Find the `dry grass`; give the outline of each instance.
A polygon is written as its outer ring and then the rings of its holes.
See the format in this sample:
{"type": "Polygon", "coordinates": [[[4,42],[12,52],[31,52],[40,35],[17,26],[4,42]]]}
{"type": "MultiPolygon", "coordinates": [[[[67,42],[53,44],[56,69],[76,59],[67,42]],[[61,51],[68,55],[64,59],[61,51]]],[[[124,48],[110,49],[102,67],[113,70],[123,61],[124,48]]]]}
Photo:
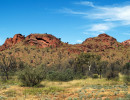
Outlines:
{"type": "Polygon", "coordinates": [[[126,86],[122,81],[113,81],[111,80],[109,81],[105,79],[95,79],[87,78],[89,79],[75,80],[67,82],[60,82],[44,81],[42,82],[40,87],[32,87],[34,88],[28,87],[21,87],[18,85],[14,85],[10,86],[7,88],[1,88],[0,91],[0,98],[4,98],[8,100],[85,100],[94,99],[98,99],[102,98],[104,100],[107,98],[109,100],[113,100],[117,98],[125,98],[125,96],[129,97],[130,91],[130,86],[126,86]]]}

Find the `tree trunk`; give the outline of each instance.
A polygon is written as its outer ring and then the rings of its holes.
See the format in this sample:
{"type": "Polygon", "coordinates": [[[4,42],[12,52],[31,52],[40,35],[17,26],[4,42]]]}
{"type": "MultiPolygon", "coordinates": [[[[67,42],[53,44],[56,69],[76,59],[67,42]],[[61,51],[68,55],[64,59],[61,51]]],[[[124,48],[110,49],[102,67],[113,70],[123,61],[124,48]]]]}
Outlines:
{"type": "Polygon", "coordinates": [[[100,71],[100,80],[101,78],[101,69],[100,71]]]}
{"type": "Polygon", "coordinates": [[[6,71],[6,77],[7,81],[9,78],[8,77],[8,73],[6,71]]]}

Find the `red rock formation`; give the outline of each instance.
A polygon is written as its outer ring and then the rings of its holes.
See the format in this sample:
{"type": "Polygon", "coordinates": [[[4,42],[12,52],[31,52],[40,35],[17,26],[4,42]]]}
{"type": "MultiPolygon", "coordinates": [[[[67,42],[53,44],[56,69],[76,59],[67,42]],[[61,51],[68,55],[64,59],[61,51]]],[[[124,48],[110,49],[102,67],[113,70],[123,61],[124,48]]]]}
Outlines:
{"type": "Polygon", "coordinates": [[[82,44],[87,46],[86,47],[90,49],[90,50],[95,49],[99,49],[97,48],[101,49],[98,51],[104,51],[106,49],[113,49],[113,45],[117,45],[118,43],[116,39],[104,33],[105,34],[101,34],[97,36],[99,37],[90,38],[86,39],[82,44]]]}
{"type": "Polygon", "coordinates": [[[127,45],[130,45],[130,40],[128,40],[122,43],[123,44],[117,42],[116,39],[106,34],[101,34],[97,36],[99,37],[90,38],[86,39],[82,44],[68,45],[70,44],[61,42],[61,40],[50,34],[31,34],[26,37],[26,38],[20,34],[16,34],[13,38],[10,38],[6,40],[4,44],[0,47],[0,51],[1,51],[5,50],[22,41],[23,41],[23,45],[37,46],[35,47],[39,48],[52,47],[50,48],[58,47],[62,46],[63,49],[67,48],[66,50],[70,53],[75,53],[79,54],[81,52],[89,52],[93,51],[95,52],[104,51],[106,49],[115,49],[117,47],[121,46],[122,44],[127,45]]]}
{"type": "Polygon", "coordinates": [[[58,47],[62,45],[62,42],[60,41],[61,40],[55,37],[50,34],[29,34],[31,35],[27,36],[24,42],[25,46],[26,45],[36,46],[40,48],[51,47],[58,47]]]}
{"type": "Polygon", "coordinates": [[[24,40],[26,38],[24,36],[20,34],[16,34],[13,38],[7,38],[4,44],[0,47],[0,51],[2,51],[9,48],[10,47],[24,40]]]}
{"type": "Polygon", "coordinates": [[[127,40],[123,42],[121,43],[126,46],[130,46],[130,39],[128,40],[127,40]]]}
{"type": "Polygon", "coordinates": [[[85,43],[93,41],[98,43],[99,42],[103,42],[104,44],[104,42],[108,45],[110,45],[110,42],[112,44],[118,41],[114,38],[104,33],[99,35],[97,36],[99,37],[90,38],[86,39],[82,44],[87,44],[85,43]]]}
{"type": "Polygon", "coordinates": [[[23,41],[24,46],[25,45],[28,45],[35,46],[39,48],[52,47],[53,48],[54,47],[58,47],[62,45],[63,44],[60,40],[60,39],[57,38],[52,35],[48,34],[31,34],[26,37],[26,38],[20,34],[16,34],[13,38],[10,38],[6,39],[5,43],[0,47],[0,51],[2,51],[9,48],[18,43],[22,41],[23,41]]]}

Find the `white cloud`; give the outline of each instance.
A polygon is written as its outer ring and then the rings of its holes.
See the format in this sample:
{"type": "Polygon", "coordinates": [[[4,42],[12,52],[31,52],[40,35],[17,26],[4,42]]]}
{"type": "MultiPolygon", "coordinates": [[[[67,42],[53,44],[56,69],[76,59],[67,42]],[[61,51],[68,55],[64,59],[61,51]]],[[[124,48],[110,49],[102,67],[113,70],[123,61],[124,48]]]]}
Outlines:
{"type": "MultiPolygon", "coordinates": [[[[64,9],[63,9],[65,13],[73,14],[78,15],[79,15],[84,18],[86,18],[86,20],[91,20],[96,21],[96,24],[94,23],[90,25],[89,24],[86,26],[89,26],[85,29],[84,34],[88,34],[88,33],[95,36],[100,33],[104,33],[112,29],[113,28],[125,26],[130,26],[130,4],[125,5],[121,6],[117,5],[103,6],[96,6],[92,3],[94,2],[84,1],[80,1],[82,2],[78,2],[74,3],[77,4],[89,6],[93,7],[93,8],[88,10],[88,8],[86,8],[86,12],[84,8],[84,11],[80,10],[76,11],[78,10],[66,9],[68,8],[64,9]]],[[[129,35],[128,33],[127,35],[129,35]]]]}
{"type": "Polygon", "coordinates": [[[80,40],[77,40],[77,43],[82,43],[84,41],[80,40]]]}
{"type": "Polygon", "coordinates": [[[91,28],[87,28],[83,33],[84,34],[95,36],[96,36],[102,33],[105,33],[112,28],[116,26],[111,23],[100,23],[98,24],[94,24],[89,27],[91,28]]]}
{"type": "Polygon", "coordinates": [[[93,3],[88,1],[82,1],[75,4],[79,4],[93,6],[95,7],[94,8],[88,11],[86,8],[86,11],[83,11],[79,10],[81,11],[77,11],[70,9],[63,9],[63,12],[72,14],[81,15],[83,15],[81,16],[87,18],[92,19],[98,19],[105,22],[118,22],[122,24],[120,25],[130,25],[130,5],[120,6],[114,6],[116,7],[110,6],[112,7],[108,6],[110,7],[106,6],[108,7],[102,6],[104,7],[100,6],[94,6],[93,3]]]}
{"type": "Polygon", "coordinates": [[[111,22],[116,21],[120,21],[124,26],[126,22],[126,25],[130,25],[130,6],[124,6],[122,7],[98,7],[96,8],[97,12],[93,12],[89,15],[85,16],[87,17],[97,19],[102,19],[102,20],[110,22],[111,20],[111,22]]]}
{"type": "Polygon", "coordinates": [[[88,35],[95,36],[97,36],[101,33],[97,32],[94,32],[94,33],[90,31],[84,31],[83,34],[88,35]]]}
{"type": "Polygon", "coordinates": [[[82,2],[77,2],[74,4],[84,5],[92,7],[94,7],[94,4],[92,2],[88,1],[80,1],[82,2]]]}
{"type": "Polygon", "coordinates": [[[73,14],[80,15],[87,15],[87,13],[85,12],[75,11],[71,9],[65,8],[61,10],[60,11],[60,12],[65,13],[73,14]]]}
{"type": "Polygon", "coordinates": [[[103,32],[110,29],[110,26],[106,24],[94,24],[89,31],[96,31],[103,32]]]}

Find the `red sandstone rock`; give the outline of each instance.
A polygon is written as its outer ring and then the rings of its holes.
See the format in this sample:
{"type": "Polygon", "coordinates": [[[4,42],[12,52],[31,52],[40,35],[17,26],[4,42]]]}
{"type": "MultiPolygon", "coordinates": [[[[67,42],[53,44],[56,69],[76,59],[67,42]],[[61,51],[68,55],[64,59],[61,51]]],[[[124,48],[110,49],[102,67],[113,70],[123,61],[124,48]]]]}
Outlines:
{"type": "Polygon", "coordinates": [[[114,38],[104,33],[99,35],[97,36],[99,37],[90,38],[86,39],[82,44],[86,44],[87,42],[91,42],[92,41],[98,43],[99,42],[103,42],[104,44],[104,42],[108,45],[110,45],[114,43],[115,42],[116,42],[118,41],[114,38]]]}
{"type": "Polygon", "coordinates": [[[94,52],[104,51],[106,49],[115,49],[115,47],[118,47],[122,45],[122,44],[124,45],[130,45],[130,40],[125,41],[122,43],[123,44],[117,42],[116,39],[106,34],[101,34],[97,36],[99,37],[90,38],[86,39],[82,44],[69,45],[68,43],[64,43],[64,46],[62,41],[61,43],[61,40],[57,38],[50,34],[31,34],[26,37],[26,38],[20,34],[16,34],[13,38],[10,38],[6,40],[4,44],[0,47],[0,51],[1,51],[5,50],[22,41],[24,46],[25,45],[36,46],[38,48],[42,48],[49,47],[53,48],[54,47],[58,47],[63,46],[63,49],[67,48],[67,51],[70,53],[75,53],[79,54],[81,52],[87,52],[96,51],[94,52]]]}
{"type": "Polygon", "coordinates": [[[26,38],[20,34],[16,34],[13,38],[7,38],[4,44],[0,47],[0,51],[2,51],[9,48],[10,47],[24,40],[26,38]]]}
{"type": "Polygon", "coordinates": [[[62,45],[62,41],[61,43],[60,39],[57,38],[50,34],[32,34],[28,35],[25,39],[24,44],[27,45],[36,46],[40,48],[51,47],[58,47],[62,45]]]}
{"type": "Polygon", "coordinates": [[[0,51],[6,50],[7,49],[20,42],[21,42],[22,40],[24,45],[28,45],[35,46],[39,48],[52,47],[53,48],[54,47],[58,47],[62,45],[63,44],[60,40],[60,37],[59,39],[53,36],[54,35],[46,34],[31,34],[26,37],[26,38],[20,34],[16,34],[13,38],[10,38],[6,39],[5,43],[0,47],[0,51]]]}
{"type": "Polygon", "coordinates": [[[87,45],[85,46],[91,50],[94,49],[99,49],[99,51],[104,51],[106,49],[111,49],[112,48],[113,49],[112,45],[113,47],[113,45],[117,45],[118,43],[116,39],[104,33],[99,35],[97,36],[99,37],[90,38],[86,39],[82,44],[83,45],[87,45]]]}
{"type": "Polygon", "coordinates": [[[126,46],[130,46],[130,39],[128,40],[127,40],[123,42],[121,43],[126,46]]]}

